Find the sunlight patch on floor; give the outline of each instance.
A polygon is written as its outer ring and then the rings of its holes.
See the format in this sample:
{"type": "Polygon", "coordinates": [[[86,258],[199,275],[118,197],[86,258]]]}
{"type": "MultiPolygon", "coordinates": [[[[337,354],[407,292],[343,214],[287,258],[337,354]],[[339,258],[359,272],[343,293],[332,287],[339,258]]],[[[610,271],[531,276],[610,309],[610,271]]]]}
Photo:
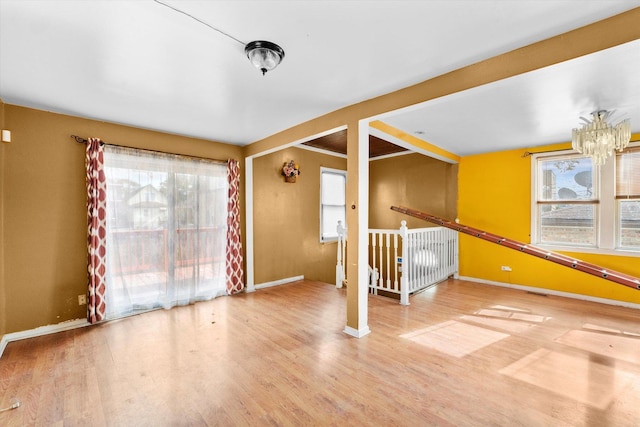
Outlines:
{"type": "Polygon", "coordinates": [[[400,336],[424,346],[455,357],[463,357],[476,351],[510,336],[509,334],[493,331],[488,329],[459,322],[452,320],[436,325],[406,334],[400,336]]]}
{"type": "Polygon", "coordinates": [[[637,333],[610,328],[598,325],[588,323],[583,325],[583,329],[594,330],[594,331],[605,332],[615,333],[625,335],[631,336],[640,337],[640,333],[637,333]]]}
{"type": "Polygon", "coordinates": [[[510,377],[578,401],[602,410],[606,409],[613,400],[634,378],[633,374],[602,364],[586,355],[569,355],[545,349],[540,349],[499,371],[500,373],[510,377]]]}
{"type": "Polygon", "coordinates": [[[499,310],[513,311],[522,312],[530,312],[529,310],[506,306],[500,305],[493,305],[492,308],[499,310]]]}
{"type": "Polygon", "coordinates": [[[572,330],[553,340],[556,342],[593,353],[633,363],[640,364],[640,339],[606,333],[600,333],[581,330],[572,330]]]}
{"type": "Polygon", "coordinates": [[[460,320],[471,322],[507,331],[511,333],[522,333],[538,325],[520,321],[514,321],[510,319],[494,318],[490,317],[467,315],[462,315],[460,320]]]}
{"type": "Polygon", "coordinates": [[[501,309],[482,309],[474,313],[475,314],[481,316],[493,317],[509,319],[517,320],[521,320],[529,322],[540,323],[545,322],[551,318],[540,315],[524,312],[520,310],[516,311],[501,309]]]}

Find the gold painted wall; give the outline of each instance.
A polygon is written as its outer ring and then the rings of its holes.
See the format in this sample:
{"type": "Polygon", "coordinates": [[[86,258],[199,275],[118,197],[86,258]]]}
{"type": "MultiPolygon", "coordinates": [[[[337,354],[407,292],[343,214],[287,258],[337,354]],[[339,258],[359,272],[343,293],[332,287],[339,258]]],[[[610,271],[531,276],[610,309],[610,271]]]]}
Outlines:
{"type": "Polygon", "coordinates": [[[320,167],[325,167],[346,170],[346,159],[292,147],[254,159],[253,167],[254,181],[254,280],[257,285],[296,276],[303,275],[307,279],[335,283],[336,243],[320,244],[319,237],[320,167]],[[302,172],[295,183],[286,183],[280,173],[284,162],[292,159],[299,164],[302,172]]]}
{"type": "Polygon", "coordinates": [[[423,228],[435,225],[416,218],[403,215],[390,209],[391,205],[409,207],[449,219],[455,219],[457,210],[457,176],[458,166],[418,154],[408,154],[369,162],[370,177],[369,192],[369,228],[395,229],[400,227],[400,220],[406,220],[408,228],[423,228]]]}
{"type": "MultiPolygon", "coordinates": [[[[461,223],[525,243],[530,242],[531,158],[522,158],[523,149],[463,157],[459,167],[459,197],[458,212],[461,223]]],[[[460,275],[487,280],[543,288],[640,304],[640,292],[625,286],[620,285],[488,242],[460,234],[460,275]],[[512,272],[500,271],[503,265],[512,267],[512,272]]],[[[578,259],[635,276],[640,277],[640,258],[578,253],[564,253],[578,259]]],[[[537,147],[534,151],[542,151],[546,149],[569,148],[565,146],[537,147]]]]}
{"type": "MultiPolygon", "coordinates": [[[[6,330],[5,280],[4,277],[4,224],[3,218],[4,214],[4,198],[5,164],[4,160],[5,154],[4,143],[0,142],[0,336],[4,335],[6,330]]],[[[4,109],[5,105],[0,98],[0,129],[5,129],[4,122],[4,109]]]]}
{"type": "MultiPolygon", "coordinates": [[[[2,247],[4,254],[4,274],[0,283],[4,292],[4,328],[0,333],[4,334],[86,317],[86,306],[78,306],[77,296],[86,293],[86,196],[84,170],[84,145],[75,142],[70,138],[71,134],[87,137],[94,136],[114,144],[224,160],[234,158],[242,161],[242,147],[183,137],[57,114],[10,105],[4,105],[4,127],[12,131],[12,143],[2,145],[3,222],[2,247]]],[[[244,196],[244,173],[241,168],[241,201],[244,196]]]]}

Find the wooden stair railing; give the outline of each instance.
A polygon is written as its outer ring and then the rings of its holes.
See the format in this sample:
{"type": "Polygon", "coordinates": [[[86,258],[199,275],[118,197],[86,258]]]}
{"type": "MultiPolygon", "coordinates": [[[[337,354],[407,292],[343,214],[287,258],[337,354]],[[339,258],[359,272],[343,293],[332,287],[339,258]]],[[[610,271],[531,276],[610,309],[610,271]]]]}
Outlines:
{"type": "Polygon", "coordinates": [[[481,230],[451,221],[413,209],[403,207],[391,206],[392,210],[437,224],[471,236],[485,240],[515,250],[565,266],[610,281],[639,290],[640,290],[640,279],[617,271],[611,270],[554,252],[539,248],[481,230]]]}

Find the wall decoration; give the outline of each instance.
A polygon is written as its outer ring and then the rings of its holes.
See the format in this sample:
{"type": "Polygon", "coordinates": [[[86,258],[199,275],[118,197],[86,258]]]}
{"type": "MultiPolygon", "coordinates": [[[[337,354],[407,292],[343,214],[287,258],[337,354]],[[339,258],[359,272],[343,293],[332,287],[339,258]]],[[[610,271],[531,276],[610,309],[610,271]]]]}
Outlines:
{"type": "Polygon", "coordinates": [[[288,162],[284,162],[281,173],[285,178],[285,182],[290,183],[294,183],[297,181],[297,177],[301,174],[301,171],[298,164],[297,165],[293,159],[288,162]]]}

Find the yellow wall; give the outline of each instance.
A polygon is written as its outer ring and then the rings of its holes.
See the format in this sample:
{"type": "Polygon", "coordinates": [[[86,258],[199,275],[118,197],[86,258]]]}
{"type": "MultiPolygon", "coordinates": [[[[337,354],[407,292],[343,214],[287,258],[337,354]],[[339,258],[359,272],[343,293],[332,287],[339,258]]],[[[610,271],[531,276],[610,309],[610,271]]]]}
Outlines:
{"type": "Polygon", "coordinates": [[[409,207],[449,219],[455,219],[457,208],[457,176],[458,166],[418,154],[408,154],[379,160],[375,160],[369,163],[370,178],[369,193],[369,228],[394,229],[399,228],[401,220],[406,220],[408,228],[422,228],[436,225],[416,218],[403,215],[390,209],[391,205],[409,207]]]}
{"type": "Polygon", "coordinates": [[[259,284],[301,275],[308,279],[331,283],[335,282],[336,243],[321,244],[319,240],[320,167],[325,167],[346,170],[346,159],[297,148],[289,148],[254,159],[253,167],[254,179],[254,283],[259,284]],[[302,172],[295,183],[286,183],[280,174],[283,163],[292,159],[300,165],[302,172]]]}
{"type": "MultiPolygon", "coordinates": [[[[459,191],[458,214],[460,223],[525,243],[530,243],[530,220],[531,158],[522,158],[525,149],[463,157],[459,167],[459,191]]],[[[536,287],[640,304],[640,291],[583,273],[475,238],[460,234],[460,275],[492,281],[536,287]],[[501,266],[511,266],[512,272],[501,272],[501,266]]],[[[640,258],[578,253],[565,253],[572,257],[635,276],[640,277],[640,258]]],[[[568,146],[538,147],[534,151],[569,147],[568,146]]]]}
{"type": "Polygon", "coordinates": [[[9,105],[4,105],[4,128],[12,130],[12,143],[2,145],[2,216],[2,249],[4,253],[4,273],[0,279],[0,297],[5,303],[1,311],[4,322],[0,334],[15,332],[86,316],[86,307],[78,305],[77,295],[86,294],[86,196],[84,170],[84,145],[75,142],[70,138],[71,134],[87,137],[94,136],[114,144],[224,160],[231,158],[242,160],[242,147],[182,137],[9,105]]]}

